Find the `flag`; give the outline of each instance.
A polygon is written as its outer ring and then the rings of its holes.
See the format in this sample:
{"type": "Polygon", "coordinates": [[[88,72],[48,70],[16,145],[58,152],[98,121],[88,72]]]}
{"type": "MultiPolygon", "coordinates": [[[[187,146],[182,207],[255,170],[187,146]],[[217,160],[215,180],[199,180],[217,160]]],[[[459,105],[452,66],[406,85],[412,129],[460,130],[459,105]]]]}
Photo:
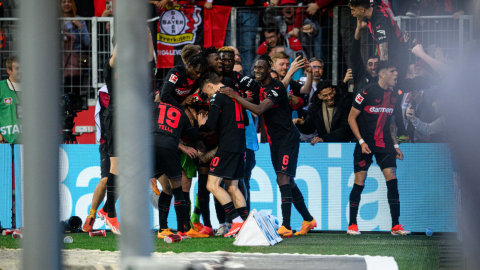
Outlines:
{"type": "Polygon", "coordinates": [[[159,11],[159,19],[157,29],[157,68],[171,68],[177,65],[183,65],[180,54],[183,47],[188,44],[199,45],[205,47],[215,46],[216,47],[222,47],[224,43],[225,35],[231,8],[226,6],[215,6],[210,10],[204,9],[203,6],[193,5],[178,5],[174,7],[167,7],[159,11]]]}

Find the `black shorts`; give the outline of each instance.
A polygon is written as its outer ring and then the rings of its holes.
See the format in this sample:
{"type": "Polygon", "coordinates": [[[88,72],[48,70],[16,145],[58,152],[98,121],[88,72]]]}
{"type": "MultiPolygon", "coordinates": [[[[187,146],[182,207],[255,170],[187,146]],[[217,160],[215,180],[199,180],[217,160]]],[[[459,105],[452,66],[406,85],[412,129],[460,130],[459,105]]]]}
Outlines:
{"type": "Polygon", "coordinates": [[[108,153],[108,148],[107,143],[101,143],[99,147],[100,156],[101,166],[101,178],[108,177],[110,170],[110,157],[108,153]]]}
{"type": "Polygon", "coordinates": [[[284,142],[280,145],[277,146],[273,144],[270,148],[272,164],[274,168],[275,172],[285,174],[295,178],[296,173],[297,165],[299,150],[300,141],[298,138],[297,140],[284,142]]]}
{"type": "Polygon", "coordinates": [[[167,178],[172,179],[182,177],[181,154],[177,149],[172,149],[155,146],[155,162],[154,177],[157,178],[165,174],[167,178]]]}
{"type": "Polygon", "coordinates": [[[105,132],[104,131],[109,156],[114,157],[115,157],[114,150],[114,120],[113,116],[107,115],[103,117],[105,132]]]}
{"type": "Polygon", "coordinates": [[[211,175],[223,178],[225,180],[237,180],[244,179],[245,154],[246,153],[236,153],[219,150],[212,159],[210,166],[209,175],[211,175]]]}
{"type": "Polygon", "coordinates": [[[354,172],[356,173],[362,171],[368,171],[369,168],[373,161],[373,157],[375,154],[375,159],[381,170],[392,167],[396,168],[396,153],[379,153],[363,154],[360,146],[357,142],[354,152],[354,172]]]}

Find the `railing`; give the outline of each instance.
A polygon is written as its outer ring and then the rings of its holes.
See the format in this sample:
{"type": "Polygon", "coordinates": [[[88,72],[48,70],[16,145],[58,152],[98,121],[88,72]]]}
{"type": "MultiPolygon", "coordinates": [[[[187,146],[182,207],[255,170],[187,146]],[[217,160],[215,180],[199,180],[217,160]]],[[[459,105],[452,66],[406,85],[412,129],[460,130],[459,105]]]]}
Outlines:
{"type": "MultiPolygon", "coordinates": [[[[62,70],[63,78],[61,87],[62,93],[74,93],[86,95],[90,99],[96,99],[96,90],[104,85],[103,74],[103,68],[106,61],[110,56],[113,50],[111,43],[111,38],[114,34],[114,17],[104,17],[78,18],[58,18],[63,30],[59,37],[59,43],[63,43],[60,49],[62,54],[62,70]],[[82,32],[76,33],[74,45],[69,43],[70,36],[65,28],[72,28],[72,21],[84,21],[87,30],[82,32]],[[73,55],[73,60],[77,59],[83,63],[78,64],[70,64],[73,55]]],[[[0,59],[0,64],[1,79],[5,79],[8,75],[6,71],[5,62],[10,56],[18,54],[18,18],[0,18],[5,38],[5,42],[0,59]]]]}
{"type": "MultiPolygon", "coordinates": [[[[65,57],[73,52],[89,62],[79,67],[62,67],[63,78],[62,87],[63,94],[73,92],[87,95],[89,99],[95,99],[97,89],[104,85],[103,70],[106,61],[113,51],[111,39],[115,31],[113,17],[95,17],[91,18],[58,18],[62,26],[70,24],[72,20],[84,20],[88,31],[78,35],[81,43],[87,35],[90,40],[88,46],[80,46],[76,49],[66,50],[62,47],[61,52],[65,57]],[[65,74],[78,74],[72,77],[65,74]]],[[[347,69],[351,66],[349,62],[350,45],[357,23],[351,15],[348,6],[338,6],[333,9],[333,16],[323,16],[319,18],[312,16],[306,16],[318,30],[315,34],[307,34],[300,32],[298,38],[301,43],[303,53],[307,58],[318,57],[324,60],[323,79],[333,80],[334,84],[342,81],[347,69]]],[[[407,42],[410,50],[415,43],[422,43],[427,53],[432,53],[434,48],[440,47],[450,60],[456,60],[462,53],[467,43],[472,40],[472,16],[463,16],[455,19],[451,16],[408,17],[402,16],[395,18],[402,31],[408,31],[411,39],[407,42]]],[[[241,54],[243,70],[249,75],[259,47],[265,40],[264,32],[266,19],[265,14],[266,8],[262,7],[251,8],[243,7],[232,7],[224,45],[231,45],[237,47],[241,54]]],[[[18,18],[0,18],[5,39],[5,43],[0,60],[1,80],[8,76],[6,71],[5,62],[9,56],[17,54],[18,18]]],[[[375,47],[366,29],[362,36],[362,58],[366,62],[369,55],[375,54],[375,47]]],[[[169,69],[159,69],[156,76],[157,87],[160,87],[162,81],[169,69]]],[[[283,7],[272,7],[269,12],[273,16],[280,16],[283,7]]],[[[418,59],[411,53],[408,58],[413,63],[418,59]]],[[[60,38],[66,38],[63,33],[60,38]]],[[[299,73],[296,79],[303,74],[299,73]]],[[[299,8],[294,6],[295,11],[299,8]]]]}

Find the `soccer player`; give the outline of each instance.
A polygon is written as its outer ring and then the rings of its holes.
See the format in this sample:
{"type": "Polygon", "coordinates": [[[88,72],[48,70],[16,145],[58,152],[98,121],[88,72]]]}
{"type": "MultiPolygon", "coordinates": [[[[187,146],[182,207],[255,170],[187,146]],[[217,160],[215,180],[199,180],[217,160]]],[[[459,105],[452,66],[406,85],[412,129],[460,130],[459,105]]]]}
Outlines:
{"type": "MultiPolygon", "coordinates": [[[[248,76],[234,71],[235,57],[235,50],[230,47],[223,47],[218,50],[220,59],[222,62],[222,75],[231,79],[243,95],[245,97],[251,97],[258,100],[258,94],[260,90],[260,84],[256,81],[248,76]]],[[[251,172],[255,165],[255,151],[258,150],[258,144],[255,123],[250,111],[246,111],[249,118],[249,126],[246,126],[246,138],[247,142],[246,155],[246,161],[244,185],[246,189],[244,195],[246,198],[248,211],[250,210],[249,181],[251,176],[251,172]]],[[[239,187],[242,187],[241,183],[239,187]]]]}
{"type": "Polygon", "coordinates": [[[277,80],[273,80],[270,75],[272,62],[268,55],[263,55],[258,58],[254,65],[255,80],[261,83],[262,86],[259,95],[260,101],[259,105],[251,103],[245,99],[235,94],[233,90],[229,89],[221,89],[220,93],[224,93],[238,102],[246,109],[257,115],[262,115],[268,142],[269,140],[272,163],[277,175],[277,183],[279,186],[281,194],[283,223],[278,232],[281,237],[288,238],[292,237],[293,233],[290,225],[292,201],[304,220],[301,230],[294,235],[306,235],[308,231],[317,226],[316,222],[309,212],[304,201],[302,194],[294,180],[296,171],[300,140],[300,134],[292,122],[287,93],[283,83],[277,80]]]}
{"type": "MultiPolygon", "coordinates": [[[[95,122],[97,126],[98,130],[97,135],[97,141],[100,141],[99,147],[101,166],[101,179],[95,188],[89,213],[82,228],[82,231],[87,232],[91,232],[96,218],[97,212],[98,207],[105,197],[105,193],[106,185],[110,168],[110,159],[108,155],[108,149],[107,144],[104,138],[105,136],[104,134],[105,130],[103,127],[103,114],[107,107],[108,107],[110,98],[108,92],[107,86],[106,85],[98,90],[97,94],[98,98],[95,110],[95,122]]],[[[107,208],[105,203],[104,206],[100,211],[102,212],[100,216],[105,216],[107,208]]]]}
{"type": "Polygon", "coordinates": [[[223,94],[217,93],[221,88],[225,88],[217,74],[210,72],[201,77],[200,84],[202,91],[210,97],[210,110],[207,117],[200,113],[198,119],[200,127],[200,131],[205,132],[218,129],[219,137],[219,142],[218,149],[210,164],[210,167],[207,184],[207,188],[218,200],[233,223],[229,232],[224,235],[226,237],[231,237],[236,235],[240,230],[248,216],[245,199],[238,187],[238,180],[244,178],[244,159],[246,143],[245,136],[245,125],[249,125],[245,110],[235,101],[229,98],[223,94]],[[220,186],[222,179],[225,180],[225,190],[220,186]]]}
{"type": "MultiPolygon", "coordinates": [[[[177,235],[185,238],[189,238],[185,233],[191,230],[187,206],[182,188],[182,170],[180,154],[178,150],[178,146],[181,134],[185,132],[192,142],[198,140],[198,126],[196,122],[192,126],[188,117],[181,109],[166,103],[156,103],[154,118],[154,127],[155,159],[155,178],[165,175],[169,181],[172,189],[172,193],[175,198],[174,206],[177,217],[177,235]]],[[[160,229],[157,235],[158,238],[164,238],[160,229]]],[[[160,208],[159,209],[159,218],[161,217],[160,208]]]]}
{"type": "Polygon", "coordinates": [[[387,11],[383,5],[374,4],[372,7],[370,0],[350,0],[349,5],[353,17],[357,18],[357,23],[361,24],[356,26],[362,28],[368,26],[371,35],[377,45],[377,48],[379,52],[380,61],[389,60],[397,66],[399,80],[405,80],[407,71],[408,64],[407,60],[408,50],[401,31],[396,22],[387,11]]]}
{"type": "Polygon", "coordinates": [[[235,60],[235,52],[233,48],[226,46],[228,47],[223,47],[218,50],[218,54],[220,59],[222,63],[222,69],[221,73],[223,77],[228,77],[236,84],[238,89],[243,93],[247,91],[251,92],[250,96],[254,94],[258,95],[260,88],[260,84],[248,76],[237,72],[233,70],[235,63],[234,58],[235,60]]]}
{"type": "MultiPolygon", "coordinates": [[[[104,219],[107,226],[109,226],[114,234],[120,234],[120,225],[117,218],[115,202],[115,196],[116,192],[115,188],[116,182],[116,177],[118,174],[118,162],[116,154],[114,151],[115,147],[114,125],[115,91],[116,73],[114,73],[114,68],[116,63],[117,49],[116,43],[114,38],[112,38],[114,49],[112,55],[105,64],[104,71],[105,82],[110,96],[109,105],[105,111],[103,121],[105,129],[105,138],[108,148],[108,153],[110,157],[110,171],[108,175],[106,188],[107,190],[106,194],[107,198],[106,205],[107,203],[107,212],[105,216],[103,211],[99,211],[96,215],[103,219],[104,219]]],[[[149,47],[148,61],[151,65],[154,60],[154,54],[153,45],[149,47]]],[[[147,36],[150,41],[149,44],[152,44],[150,31],[147,26],[147,36]]]]}
{"type": "Polygon", "coordinates": [[[208,63],[202,54],[197,54],[189,58],[186,65],[178,66],[175,67],[170,70],[164,80],[161,92],[161,101],[165,103],[170,104],[185,111],[185,106],[189,105],[193,102],[193,98],[186,99],[193,94],[198,87],[198,83],[197,82],[201,75],[205,72],[208,63]]]}
{"type": "Polygon", "coordinates": [[[354,134],[359,141],[354,150],[354,168],[355,176],[354,185],[350,194],[350,220],[347,234],[354,235],[360,234],[357,224],[357,215],[359,208],[360,200],[368,170],[372,163],[372,159],[374,155],[377,163],[384,174],[387,186],[387,196],[392,219],[392,225],[391,234],[396,235],[406,235],[411,232],[405,230],[399,222],[400,210],[400,205],[396,173],[396,159],[402,160],[404,157],[402,152],[399,148],[396,136],[396,129],[395,122],[392,118],[397,102],[401,101],[401,91],[394,88],[397,83],[398,73],[394,65],[389,61],[381,61],[378,66],[378,83],[368,85],[356,95],[348,120],[354,134]]]}

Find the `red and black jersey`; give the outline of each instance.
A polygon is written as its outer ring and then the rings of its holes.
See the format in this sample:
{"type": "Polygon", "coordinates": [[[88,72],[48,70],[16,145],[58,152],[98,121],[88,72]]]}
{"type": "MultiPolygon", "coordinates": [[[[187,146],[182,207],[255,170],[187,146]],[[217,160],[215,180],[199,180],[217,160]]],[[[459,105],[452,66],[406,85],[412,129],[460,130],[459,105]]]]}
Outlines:
{"type": "Polygon", "coordinates": [[[207,122],[200,127],[200,131],[205,132],[213,130],[216,128],[219,134],[219,140],[218,151],[222,150],[222,151],[238,153],[244,153],[246,145],[245,132],[245,128],[248,124],[248,118],[245,109],[236,101],[221,93],[217,93],[210,97],[210,109],[207,122]]]}
{"type": "MultiPolygon", "coordinates": [[[[239,91],[243,94],[246,91],[250,91],[254,94],[253,95],[254,100],[258,101],[258,95],[260,90],[261,84],[256,81],[250,77],[242,74],[235,71],[233,71],[230,76],[229,78],[230,78],[237,89],[233,89],[239,91]]],[[[227,86],[229,86],[223,82],[221,82],[227,86]]]]}
{"type": "MultiPolygon", "coordinates": [[[[367,21],[369,30],[372,37],[375,41],[377,45],[388,42],[388,48],[389,60],[395,59],[399,59],[399,57],[405,57],[407,54],[407,47],[404,41],[402,32],[393,18],[388,12],[383,5],[372,5],[373,10],[371,18],[367,21]]],[[[380,55],[380,50],[378,50],[378,54],[380,55]]]]}
{"type": "Polygon", "coordinates": [[[153,123],[152,131],[154,134],[155,142],[155,146],[176,150],[179,144],[180,137],[184,131],[192,142],[198,140],[198,127],[196,121],[194,128],[190,123],[188,116],[181,109],[166,103],[161,102],[159,103],[154,103],[155,108],[153,118],[153,123]]]}
{"type": "Polygon", "coordinates": [[[193,94],[198,87],[198,80],[193,80],[187,77],[185,66],[176,66],[170,70],[164,80],[161,92],[161,101],[166,103],[171,104],[183,110],[186,110],[181,104],[189,95],[193,94]]]}
{"type": "Polygon", "coordinates": [[[401,102],[401,90],[395,90],[392,91],[381,88],[378,83],[368,85],[362,90],[359,91],[353,103],[353,107],[361,112],[357,118],[357,122],[362,139],[366,142],[372,152],[390,152],[394,151],[393,142],[390,131],[390,126],[393,114],[397,103],[401,102]]]}
{"type": "Polygon", "coordinates": [[[274,104],[273,106],[262,114],[267,139],[270,145],[279,145],[290,140],[298,140],[300,134],[294,124],[293,125],[289,104],[288,96],[285,88],[282,82],[272,79],[270,83],[265,87],[260,87],[260,101],[262,102],[266,99],[272,100],[274,104]]]}

